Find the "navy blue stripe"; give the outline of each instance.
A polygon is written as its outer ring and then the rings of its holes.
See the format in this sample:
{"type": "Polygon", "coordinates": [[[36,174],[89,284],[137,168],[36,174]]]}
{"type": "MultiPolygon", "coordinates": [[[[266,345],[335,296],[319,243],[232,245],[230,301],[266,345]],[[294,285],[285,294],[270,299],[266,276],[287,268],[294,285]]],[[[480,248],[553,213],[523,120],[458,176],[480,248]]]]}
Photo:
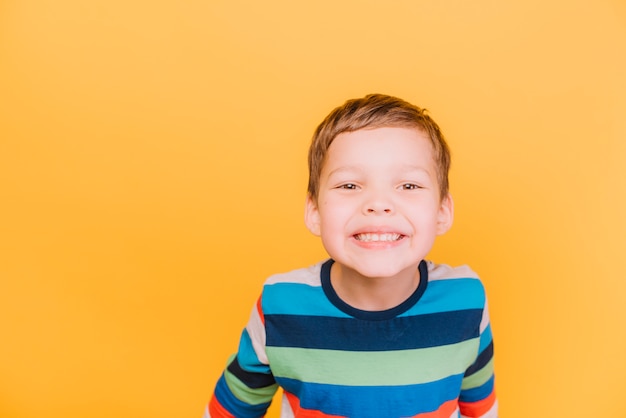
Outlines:
{"type": "Polygon", "coordinates": [[[267,346],[312,348],[317,349],[332,349],[350,351],[382,351],[433,347],[462,342],[479,336],[479,325],[482,318],[482,309],[455,311],[396,318],[384,321],[370,321],[347,318],[294,315],[266,315],[267,346]]]}
{"type": "Polygon", "coordinates": [[[407,417],[436,410],[445,402],[457,398],[459,394],[462,376],[457,374],[438,381],[428,383],[402,386],[345,386],[314,383],[305,383],[300,381],[277,377],[278,383],[288,392],[293,394],[299,398],[303,408],[317,410],[330,415],[365,418],[396,417],[407,417]]]}
{"type": "Polygon", "coordinates": [[[483,351],[478,357],[475,362],[471,367],[466,370],[465,376],[469,376],[482,369],[493,357],[493,340],[483,351]]]}
{"type": "Polygon", "coordinates": [[[366,311],[355,308],[343,301],[338,295],[332,286],[330,274],[331,269],[334,259],[330,259],[321,265],[320,277],[323,290],[329,301],[336,307],[343,312],[353,317],[361,319],[374,321],[391,319],[406,312],[411,308],[419,301],[426,290],[428,285],[428,268],[426,263],[423,259],[418,266],[418,271],[420,275],[420,281],[416,290],[401,304],[391,309],[380,311],[366,311]]]}
{"type": "Polygon", "coordinates": [[[254,389],[267,387],[272,385],[276,383],[274,378],[272,374],[257,373],[249,372],[243,369],[240,365],[236,356],[233,361],[228,365],[227,370],[235,376],[248,387],[254,389]]]}

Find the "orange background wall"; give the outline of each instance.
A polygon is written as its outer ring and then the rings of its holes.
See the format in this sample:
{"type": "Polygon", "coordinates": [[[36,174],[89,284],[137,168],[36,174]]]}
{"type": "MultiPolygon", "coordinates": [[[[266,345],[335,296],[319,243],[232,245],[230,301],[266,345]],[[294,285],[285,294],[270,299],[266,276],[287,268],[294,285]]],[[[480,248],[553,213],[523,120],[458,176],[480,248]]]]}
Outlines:
{"type": "Polygon", "coordinates": [[[408,1],[186,1],[182,2],[3,0],[0,11],[0,416],[11,418],[60,417],[199,417],[267,275],[310,264],[325,256],[321,246],[303,227],[302,212],[306,180],[305,154],[312,131],[325,114],[346,99],[375,91],[396,95],[427,108],[443,128],[454,152],[452,187],[457,210],[454,229],[439,241],[430,258],[451,264],[468,263],[483,276],[490,298],[497,351],[498,390],[503,418],[626,417],[623,395],[626,389],[626,285],[624,263],[626,228],[626,4],[622,0],[408,1]]]}

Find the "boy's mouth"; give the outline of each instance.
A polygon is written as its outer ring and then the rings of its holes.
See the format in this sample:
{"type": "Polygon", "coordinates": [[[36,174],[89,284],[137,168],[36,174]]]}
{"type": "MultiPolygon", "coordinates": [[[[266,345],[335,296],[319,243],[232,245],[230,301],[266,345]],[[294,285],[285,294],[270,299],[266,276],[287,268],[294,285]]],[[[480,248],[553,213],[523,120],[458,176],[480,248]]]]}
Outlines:
{"type": "Polygon", "coordinates": [[[404,238],[404,235],[396,233],[361,233],[353,235],[357,241],[364,242],[392,242],[397,241],[404,238]]]}

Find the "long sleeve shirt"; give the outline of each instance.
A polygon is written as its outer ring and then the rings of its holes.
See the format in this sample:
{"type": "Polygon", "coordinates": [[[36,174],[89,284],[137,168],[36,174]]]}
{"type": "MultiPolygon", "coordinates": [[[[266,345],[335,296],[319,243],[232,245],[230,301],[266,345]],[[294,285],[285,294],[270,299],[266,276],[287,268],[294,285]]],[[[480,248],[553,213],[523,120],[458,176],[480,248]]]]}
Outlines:
{"type": "Polygon", "coordinates": [[[205,412],[205,418],[263,417],[278,387],[283,389],[281,418],[296,417],[310,418],[339,417],[362,418],[403,417],[435,418],[444,417],[498,417],[494,385],[493,341],[484,287],[474,272],[466,266],[454,268],[423,261],[419,265],[420,285],[406,301],[392,309],[377,312],[359,310],[342,301],[331,286],[330,270],[333,260],[327,260],[311,267],[273,276],[266,281],[262,293],[242,334],[238,351],[229,361],[205,412]]]}

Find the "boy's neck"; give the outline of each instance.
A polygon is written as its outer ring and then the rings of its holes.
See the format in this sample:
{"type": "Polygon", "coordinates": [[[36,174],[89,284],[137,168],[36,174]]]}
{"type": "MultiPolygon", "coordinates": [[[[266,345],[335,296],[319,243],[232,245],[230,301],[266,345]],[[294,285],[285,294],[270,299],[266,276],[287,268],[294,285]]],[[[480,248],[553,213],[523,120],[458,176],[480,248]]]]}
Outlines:
{"type": "Polygon", "coordinates": [[[357,309],[367,311],[382,311],[394,308],[406,300],[415,292],[420,282],[420,276],[419,269],[415,266],[404,270],[399,274],[393,277],[385,277],[377,278],[364,276],[355,271],[335,262],[331,269],[330,277],[332,286],[339,298],[349,305],[357,309]]]}

